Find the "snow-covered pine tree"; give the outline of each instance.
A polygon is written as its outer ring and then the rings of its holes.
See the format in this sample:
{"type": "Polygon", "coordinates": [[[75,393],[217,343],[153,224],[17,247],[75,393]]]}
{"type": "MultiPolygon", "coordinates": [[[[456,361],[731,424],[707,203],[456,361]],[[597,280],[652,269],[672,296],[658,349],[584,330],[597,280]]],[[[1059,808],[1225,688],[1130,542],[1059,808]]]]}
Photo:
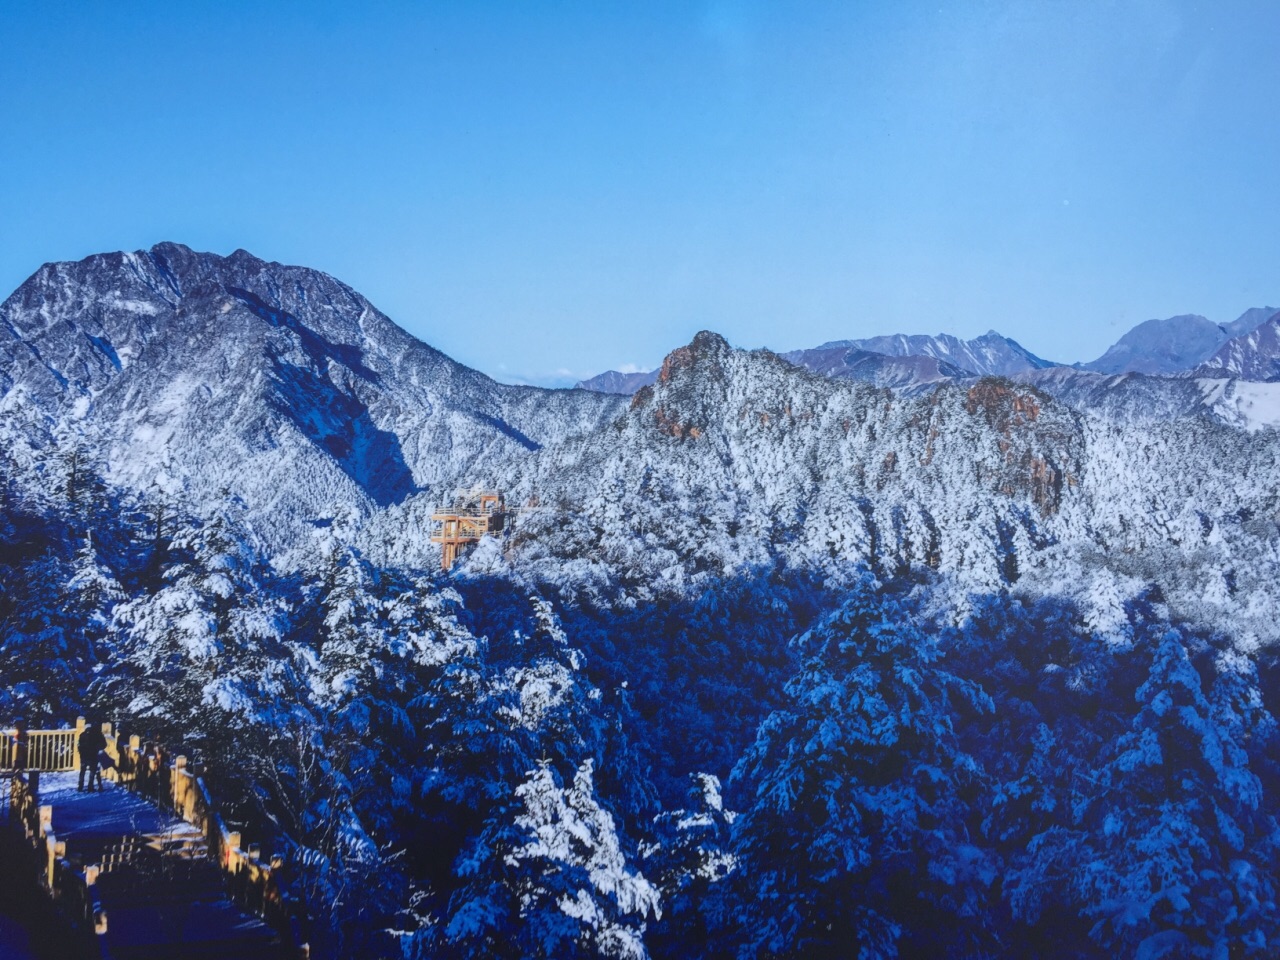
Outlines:
{"type": "Polygon", "coordinates": [[[174,561],[164,573],[163,585],[155,594],[137,596],[116,606],[111,625],[118,638],[118,656],[95,685],[95,694],[124,715],[146,720],[150,733],[195,747],[218,744],[234,746],[236,734],[258,722],[270,722],[277,716],[279,698],[288,681],[289,662],[281,646],[287,611],[282,599],[261,582],[265,573],[250,534],[236,524],[229,512],[237,507],[230,501],[174,538],[174,561]]]}
{"type": "Polygon", "coordinates": [[[876,583],[867,576],[840,609],[796,641],[806,659],[802,670],[787,685],[788,704],[765,719],[756,740],[734,771],[734,782],[748,801],[733,830],[740,906],[729,922],[743,934],[740,956],[821,955],[896,956],[900,940],[934,956],[972,956],[982,925],[985,855],[967,835],[968,793],[981,774],[976,762],[957,747],[951,715],[961,702],[976,710],[991,708],[981,689],[955,678],[941,667],[936,643],[916,626],[911,611],[882,596],[876,583]],[[917,921],[928,910],[928,924],[917,921]]]}
{"type": "Polygon", "coordinates": [[[1085,911],[1097,919],[1091,936],[1111,953],[1127,953],[1149,960],[1164,956],[1267,956],[1280,936],[1280,916],[1276,909],[1277,825],[1263,807],[1261,783],[1249,767],[1249,757],[1241,737],[1251,718],[1241,715],[1239,697],[1222,696],[1215,705],[1204,694],[1201,677],[1190,658],[1182,634],[1170,628],[1154,647],[1148,680],[1137,690],[1138,714],[1098,774],[1097,788],[1077,815],[1083,830],[1073,876],[1085,911]]]}
{"type": "Polygon", "coordinates": [[[620,960],[642,960],[648,955],[643,942],[647,919],[661,917],[660,893],[639,871],[630,867],[611,814],[598,802],[594,787],[591,759],[579,765],[571,785],[563,788],[550,762],[541,763],[514,792],[518,803],[501,808],[457,868],[464,883],[452,898],[441,926],[418,940],[409,953],[414,957],[522,958],[535,956],[565,958],[605,957],[620,960]]]}
{"type": "Polygon", "coordinates": [[[658,956],[678,956],[686,953],[692,945],[708,944],[711,939],[708,918],[724,903],[718,888],[736,867],[736,859],[730,851],[731,830],[737,814],[725,808],[719,778],[710,773],[691,774],[687,808],[664,812],[655,818],[656,840],[643,850],[646,868],[662,893],[664,914],[650,935],[658,956]]]}
{"type": "Polygon", "coordinates": [[[102,561],[91,533],[84,539],[72,562],[72,574],[65,587],[66,608],[78,633],[77,639],[86,661],[85,674],[89,664],[95,657],[95,647],[103,638],[110,624],[112,610],[116,604],[125,598],[125,594],[115,575],[102,561]]]}

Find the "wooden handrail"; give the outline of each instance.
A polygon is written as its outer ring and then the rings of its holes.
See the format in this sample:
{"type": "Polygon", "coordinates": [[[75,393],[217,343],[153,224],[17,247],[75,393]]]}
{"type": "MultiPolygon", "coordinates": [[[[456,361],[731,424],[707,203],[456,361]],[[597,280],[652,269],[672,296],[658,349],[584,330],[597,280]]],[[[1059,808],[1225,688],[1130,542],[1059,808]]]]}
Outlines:
{"type": "MultiPolygon", "coordinates": [[[[184,821],[198,828],[205,841],[207,855],[225,873],[228,891],[237,905],[261,918],[281,936],[282,942],[295,944],[298,958],[310,956],[307,943],[298,943],[291,923],[297,914],[284,895],[279,878],[284,859],[274,856],[263,862],[256,843],[243,848],[240,833],[227,830],[202,779],[192,769],[186,756],[178,755],[171,764],[163,764],[164,748],[146,746],[136,734],[123,743],[111,723],[103,724],[107,753],[115,763],[104,775],[168,809],[184,821]]],[[[40,772],[75,770],[79,765],[78,737],[86,726],[82,717],[73,730],[27,731],[27,770],[13,773],[10,800],[10,824],[21,831],[41,862],[41,884],[50,895],[85,906],[85,922],[99,933],[105,933],[107,920],[98,901],[95,887],[100,865],[89,865],[79,872],[65,859],[66,845],[52,831],[52,807],[38,805],[40,772]]],[[[18,759],[14,750],[9,762],[18,759]]],[[[12,735],[4,741],[13,744],[12,735]]]]}
{"type": "Polygon", "coordinates": [[[15,727],[0,731],[0,770],[29,769],[50,772],[73,770],[78,766],[78,736],[83,727],[72,729],[44,730],[28,730],[25,735],[25,758],[20,757],[24,745],[19,738],[19,732],[15,727]]]}

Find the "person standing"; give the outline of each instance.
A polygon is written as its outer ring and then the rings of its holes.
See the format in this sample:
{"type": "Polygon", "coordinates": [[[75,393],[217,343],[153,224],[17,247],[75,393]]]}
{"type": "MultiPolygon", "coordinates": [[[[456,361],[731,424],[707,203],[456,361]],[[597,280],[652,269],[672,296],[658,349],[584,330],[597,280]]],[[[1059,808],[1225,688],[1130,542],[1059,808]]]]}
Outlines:
{"type": "Polygon", "coordinates": [[[87,789],[93,791],[95,780],[99,791],[103,790],[99,762],[99,753],[108,746],[99,724],[88,723],[78,739],[80,761],[79,784],[78,789],[83,792],[86,788],[85,777],[87,770],[89,782],[87,789]]]}
{"type": "Polygon", "coordinates": [[[27,723],[25,718],[18,718],[15,722],[13,738],[13,768],[18,771],[25,770],[28,763],[29,737],[27,723]]]}

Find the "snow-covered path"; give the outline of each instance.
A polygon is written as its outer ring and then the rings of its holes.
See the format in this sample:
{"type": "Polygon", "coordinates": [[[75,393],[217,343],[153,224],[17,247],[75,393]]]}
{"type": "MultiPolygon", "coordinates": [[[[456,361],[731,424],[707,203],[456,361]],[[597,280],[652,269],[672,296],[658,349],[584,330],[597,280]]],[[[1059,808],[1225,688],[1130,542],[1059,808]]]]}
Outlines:
{"type": "MultiPolygon", "coordinates": [[[[262,920],[242,912],[227,896],[220,867],[208,859],[202,831],[115,783],[104,783],[102,791],[79,791],[77,773],[42,773],[38,790],[39,804],[51,806],[51,828],[58,840],[66,842],[66,858],[77,868],[99,865],[94,894],[107,924],[96,945],[103,955],[128,960],[211,960],[235,956],[239,960],[274,960],[282,955],[278,937],[262,920]]],[[[0,958],[8,944],[0,938],[0,958]]],[[[21,931],[14,929],[14,942],[20,942],[21,931]]]]}
{"type": "Polygon", "coordinates": [[[103,791],[83,792],[77,789],[78,775],[73,772],[42,774],[39,789],[39,803],[52,805],[52,828],[58,839],[67,841],[69,853],[88,852],[87,847],[96,847],[106,840],[117,840],[126,836],[140,836],[152,841],[201,841],[203,837],[197,828],[162,810],[145,799],[113,783],[103,783],[103,791]]]}

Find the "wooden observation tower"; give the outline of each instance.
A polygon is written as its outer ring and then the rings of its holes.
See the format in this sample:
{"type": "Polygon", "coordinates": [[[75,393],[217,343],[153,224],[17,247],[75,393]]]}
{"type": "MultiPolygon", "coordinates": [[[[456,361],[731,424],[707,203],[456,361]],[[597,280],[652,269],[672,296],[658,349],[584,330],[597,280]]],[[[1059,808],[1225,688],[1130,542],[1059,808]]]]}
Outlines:
{"type": "Polygon", "coordinates": [[[441,568],[445,571],[450,570],[461,549],[477,542],[486,535],[500,535],[506,531],[509,515],[501,493],[494,491],[460,493],[450,507],[436,507],[431,518],[431,541],[442,544],[441,568]]]}

